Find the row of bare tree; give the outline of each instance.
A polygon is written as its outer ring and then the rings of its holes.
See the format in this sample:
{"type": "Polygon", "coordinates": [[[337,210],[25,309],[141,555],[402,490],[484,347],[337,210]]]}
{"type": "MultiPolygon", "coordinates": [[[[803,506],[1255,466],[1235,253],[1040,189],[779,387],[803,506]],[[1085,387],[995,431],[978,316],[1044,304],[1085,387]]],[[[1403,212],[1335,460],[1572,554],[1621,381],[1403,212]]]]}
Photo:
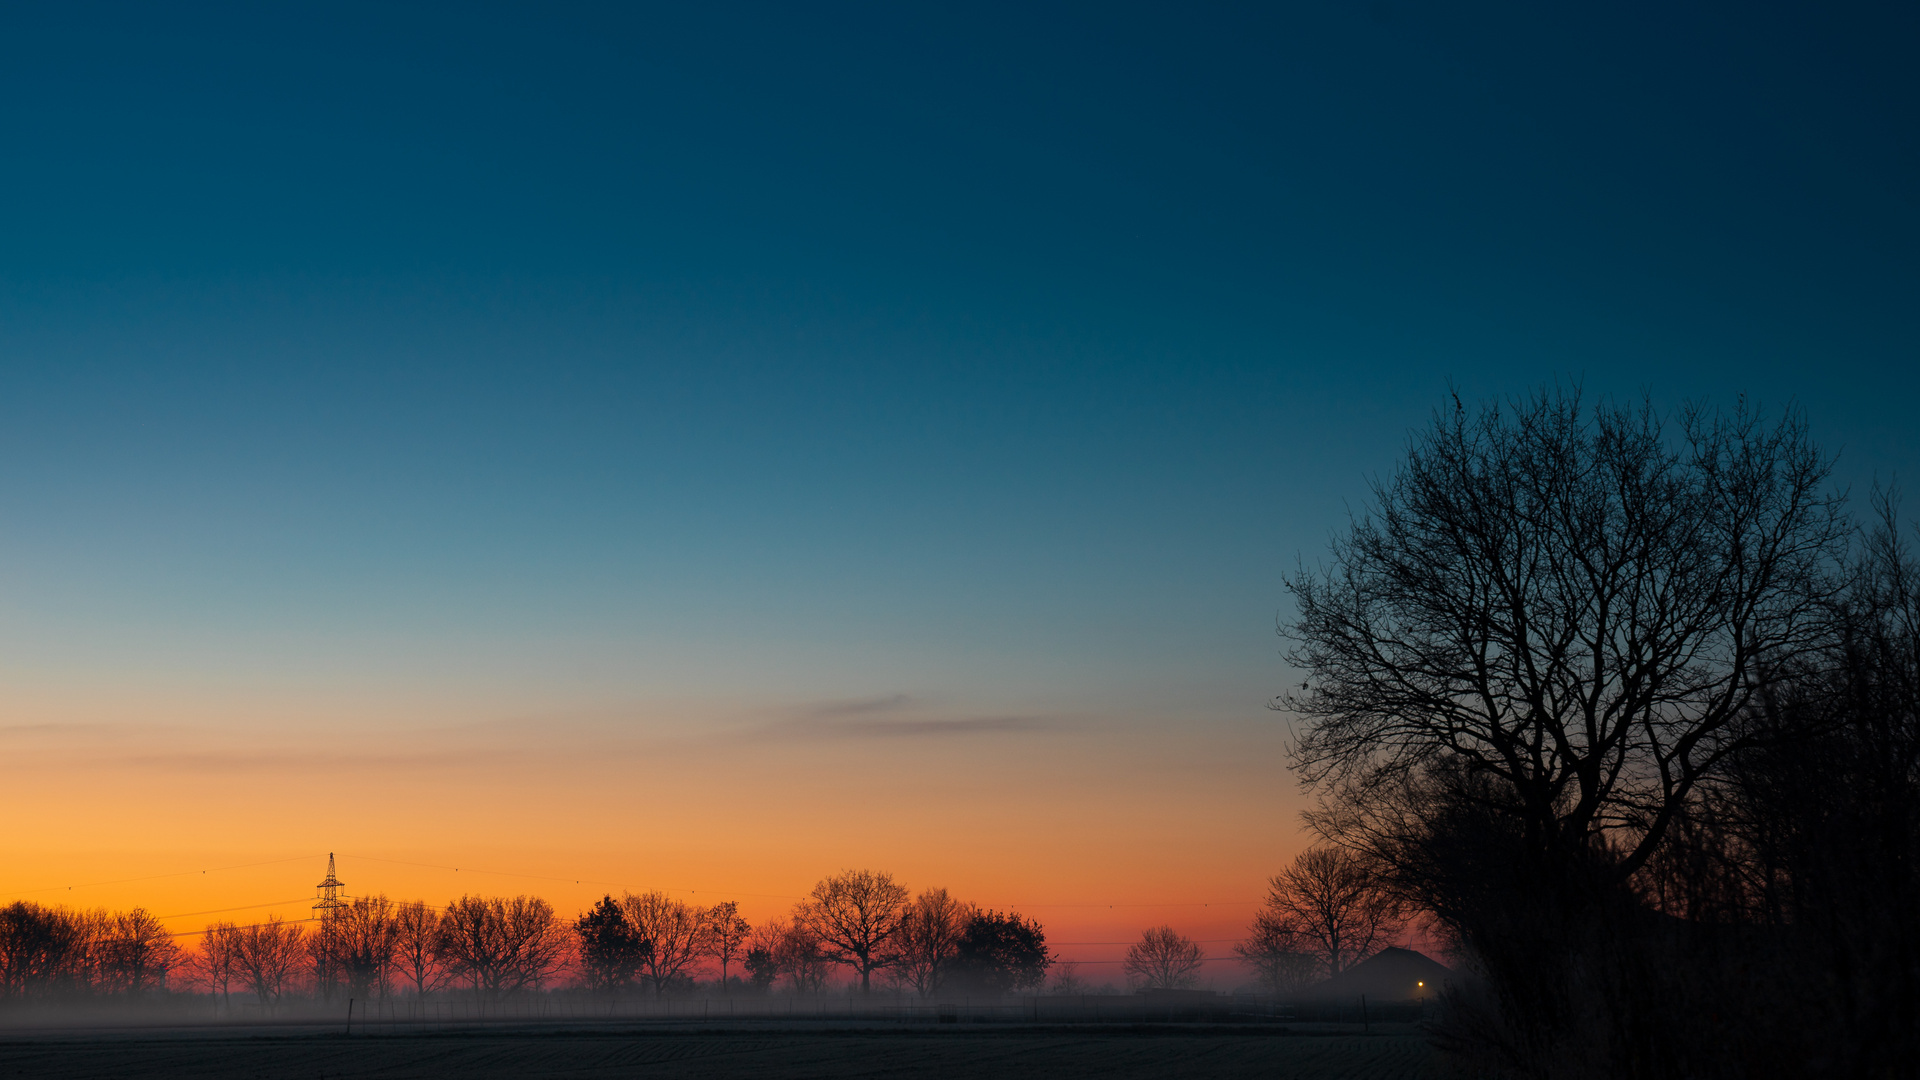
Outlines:
{"type": "Polygon", "coordinates": [[[670,992],[695,962],[707,958],[719,964],[721,986],[731,989],[730,967],[738,960],[745,973],[744,985],[764,990],[783,980],[796,992],[821,992],[837,968],[857,978],[861,993],[871,992],[876,974],[891,985],[925,995],[962,985],[982,993],[1002,993],[1042,982],[1051,960],[1040,925],[1019,916],[978,909],[937,887],[916,896],[884,872],[848,871],[823,879],[787,917],[753,927],[740,918],[733,902],[700,909],[660,893],[605,898],[575,923],[583,980],[596,989],[617,989],[640,981],[658,993],[670,992]]]}
{"type": "Polygon", "coordinates": [[[943,888],[912,894],[885,873],[851,870],[822,880],[788,916],[756,927],[740,917],[735,901],[699,907],[658,891],[605,898],[569,925],[541,898],[464,896],[441,908],[379,896],[356,898],[318,919],[295,924],[275,916],[257,924],[213,923],[204,930],[195,949],[183,951],[148,913],[79,912],[18,902],[0,913],[0,993],[15,997],[46,992],[140,992],[165,985],[170,975],[230,1002],[236,993],[270,1007],[293,992],[368,1000],[406,991],[419,998],[455,986],[490,1001],[570,977],[593,992],[645,989],[659,996],[692,989],[695,971],[711,961],[722,989],[769,989],[783,980],[794,991],[820,993],[839,970],[869,993],[877,976],[892,987],[929,995],[946,988],[992,995],[1041,984],[1052,960],[1039,923],[958,901],[943,888]]]}
{"type": "Polygon", "coordinates": [[[9,998],[62,993],[116,993],[137,996],[163,985],[169,973],[180,963],[182,953],[160,921],[143,909],[121,912],[66,909],[22,901],[0,908],[0,997],[9,998]]]}
{"type": "Polygon", "coordinates": [[[193,984],[228,1001],[236,991],[270,1007],[292,992],[371,997],[387,995],[404,986],[420,996],[449,985],[463,985],[491,999],[554,980],[572,956],[575,941],[544,899],[464,896],[439,909],[421,902],[397,903],[379,896],[358,898],[323,919],[294,924],[275,916],[256,924],[215,923],[206,928],[196,949],[182,949],[159,920],[140,908],[126,913],[75,910],[18,902],[0,910],[0,997],[119,994],[135,996],[173,984],[193,984]]]}
{"type": "MultiPolygon", "coordinates": [[[[722,990],[824,992],[837,970],[882,976],[888,988],[929,997],[941,992],[989,996],[1042,986],[1054,961],[1038,923],[970,905],[935,887],[912,897],[883,873],[848,872],[823,881],[790,915],[754,927],[739,916],[735,901],[699,907],[658,892],[605,898],[568,926],[538,897],[463,897],[442,908],[378,896],[355,898],[326,918],[293,924],[275,916],[257,924],[211,923],[195,948],[185,949],[147,912],[75,911],[20,902],[0,910],[0,983],[7,997],[69,993],[137,995],[169,985],[212,993],[230,1006],[234,993],[270,1008],[292,993],[371,1000],[403,992],[419,998],[453,986],[491,1000],[565,979],[596,993],[643,989],[658,995],[689,991],[698,965],[715,965],[722,990]]],[[[1352,888],[1356,869],[1339,851],[1312,851],[1280,878],[1248,941],[1235,947],[1271,991],[1285,993],[1369,953],[1388,933],[1371,893],[1352,888]],[[1372,924],[1355,923],[1362,910],[1376,913],[1372,924]]],[[[1146,930],[1121,962],[1129,985],[1148,990],[1192,987],[1206,958],[1200,946],[1167,925],[1146,930]]],[[[1077,994],[1087,989],[1067,964],[1054,991],[1077,994]]]]}
{"type": "Polygon", "coordinates": [[[236,987],[270,1006],[294,988],[310,988],[321,996],[386,997],[403,986],[422,996],[447,985],[463,985],[488,999],[543,985],[559,974],[570,953],[571,940],[544,899],[525,895],[513,897],[463,896],[439,910],[422,902],[394,902],[383,896],[357,898],[309,927],[272,918],[249,927],[219,922],[208,927],[186,967],[196,983],[227,1000],[236,987]]]}

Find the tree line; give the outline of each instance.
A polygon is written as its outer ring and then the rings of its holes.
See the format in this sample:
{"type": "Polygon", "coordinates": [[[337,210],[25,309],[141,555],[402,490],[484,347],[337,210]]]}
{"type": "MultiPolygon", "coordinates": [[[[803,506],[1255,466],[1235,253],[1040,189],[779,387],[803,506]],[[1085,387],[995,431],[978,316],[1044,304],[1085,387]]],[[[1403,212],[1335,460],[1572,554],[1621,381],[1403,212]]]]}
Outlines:
{"type": "Polygon", "coordinates": [[[720,991],[824,993],[840,973],[862,992],[871,992],[876,978],[891,989],[930,996],[936,993],[1000,994],[1041,985],[1053,960],[1039,922],[960,901],[938,887],[914,895],[884,872],[848,871],[823,879],[789,914],[754,927],[740,916],[737,901],[698,906],[657,891],[607,896],[569,923],[539,896],[463,896],[441,907],[379,896],[354,898],[316,920],[289,922],[277,916],[250,925],[216,921],[204,928],[196,948],[182,949],[155,917],[140,909],[125,914],[51,907],[22,901],[0,909],[0,997],[140,994],[168,986],[191,985],[230,1004],[235,996],[270,1008],[291,994],[369,999],[460,989],[490,1001],[568,981],[595,993],[679,994],[691,991],[700,970],[714,971],[720,991]]]}
{"type": "MultiPolygon", "coordinates": [[[[1071,963],[1055,959],[1038,922],[959,901],[941,887],[911,896],[886,875],[856,871],[825,879],[787,915],[753,926],[740,916],[737,901],[698,907],[658,891],[605,897],[569,924],[541,898],[464,896],[442,907],[378,896],[354,898],[325,918],[291,923],[276,915],[256,924],[210,923],[185,949],[146,911],[84,911],[19,902],[0,909],[0,997],[142,995],[151,990],[191,987],[231,1003],[234,995],[270,1008],[291,994],[374,1000],[457,988],[491,1000],[556,985],[574,985],[593,993],[686,994],[703,971],[722,992],[823,994],[838,973],[867,978],[856,985],[868,991],[876,974],[894,992],[988,997],[1042,988],[1067,995],[1094,991],[1071,963]]],[[[1406,919],[1348,852],[1322,847],[1305,853],[1271,882],[1269,896],[1235,953],[1253,969],[1260,989],[1285,997],[1346,968],[1390,941],[1406,919]]],[[[1199,944],[1167,924],[1146,929],[1119,963],[1129,988],[1173,991],[1195,987],[1207,957],[1199,944]]]]}
{"type": "Polygon", "coordinates": [[[165,986],[168,975],[180,965],[184,954],[159,920],[141,908],[125,912],[58,908],[18,901],[0,909],[0,997],[15,998],[36,994],[120,994],[137,997],[165,986]]]}
{"type": "Polygon", "coordinates": [[[927,889],[916,896],[885,873],[851,870],[824,879],[786,916],[753,927],[740,917],[734,901],[701,908],[657,892],[604,898],[574,923],[582,982],[593,990],[617,990],[636,987],[663,994],[691,987],[690,968],[703,959],[718,966],[720,988],[767,991],[779,986],[801,993],[823,992],[836,970],[852,976],[862,993],[871,992],[877,975],[891,987],[930,996],[938,992],[1004,993],[1042,984],[1052,959],[1041,924],[1016,914],[983,909],[955,898],[944,888],[927,889]]]}
{"type": "MultiPolygon", "coordinates": [[[[895,994],[992,997],[1020,991],[1071,994],[1114,991],[1079,979],[1075,963],[1056,960],[1038,921],[968,903],[937,887],[914,895],[885,874],[852,870],[824,879],[790,912],[755,926],[743,919],[734,900],[700,907],[658,891],[607,896],[569,923],[538,896],[463,896],[442,907],[378,896],[353,898],[322,918],[292,923],[276,915],[254,924],[210,923],[186,949],[148,912],[82,911],[21,901],[0,909],[0,998],[144,995],[151,991],[188,989],[271,1009],[289,997],[384,999],[459,990],[488,1001],[566,984],[597,994],[681,995],[693,992],[702,973],[719,992],[820,994],[834,987],[836,975],[849,977],[848,988],[871,993],[876,981],[895,994]]],[[[1239,953],[1260,975],[1263,988],[1283,995],[1370,952],[1387,934],[1339,937],[1330,963],[1301,932],[1272,933],[1288,876],[1283,874],[1239,953]]],[[[1119,963],[1129,988],[1172,991],[1195,987],[1206,956],[1198,943],[1164,924],[1145,930],[1119,963]]],[[[1325,862],[1319,854],[1303,858],[1310,867],[1325,862]]]]}
{"type": "MultiPolygon", "coordinates": [[[[1318,803],[1307,818],[1332,860],[1346,860],[1387,920],[1418,916],[1447,938],[1469,976],[1452,989],[1438,1039],[1470,1072],[1533,1077],[1893,1076],[1910,1071],[1920,1049],[1920,573],[1892,494],[1876,493],[1867,519],[1857,519],[1797,412],[1768,421],[1742,401],[1729,411],[1687,406],[1669,420],[1647,403],[1588,405],[1577,391],[1550,388],[1514,401],[1440,409],[1319,565],[1288,577],[1295,612],[1281,627],[1303,684],[1274,703],[1299,718],[1292,766],[1318,803]]],[[[1274,910],[1273,958],[1308,929],[1324,957],[1345,954],[1309,907],[1274,910]]]]}

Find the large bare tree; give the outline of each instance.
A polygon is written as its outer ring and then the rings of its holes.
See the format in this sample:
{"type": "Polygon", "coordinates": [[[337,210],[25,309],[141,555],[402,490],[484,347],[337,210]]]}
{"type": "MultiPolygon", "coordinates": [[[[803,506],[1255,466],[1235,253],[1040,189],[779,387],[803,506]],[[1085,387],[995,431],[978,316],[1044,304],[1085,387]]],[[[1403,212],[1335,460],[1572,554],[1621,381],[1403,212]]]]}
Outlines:
{"type": "Polygon", "coordinates": [[[702,909],[656,890],[642,894],[625,893],[619,905],[644,946],[642,966],[657,995],[665,993],[676,978],[686,973],[702,954],[704,921],[702,909]]]}
{"type": "Polygon", "coordinates": [[[796,918],[791,921],[776,921],[764,924],[755,937],[762,935],[769,944],[774,970],[787,976],[793,992],[818,994],[824,992],[834,964],[819,936],[805,920],[796,918]]]}
{"type": "Polygon", "coordinates": [[[182,953],[163,924],[142,907],[112,915],[102,947],[100,968],[102,988],[138,997],[150,990],[163,988],[169,973],[183,961],[182,953]]]}
{"type": "Polygon", "coordinates": [[[1140,941],[1129,946],[1122,966],[1129,979],[1143,989],[1182,989],[1194,987],[1198,980],[1197,973],[1204,961],[1204,953],[1199,945],[1167,925],[1144,930],[1140,941]]]}
{"type": "Polygon", "coordinates": [[[0,909],[0,998],[20,997],[84,978],[90,945],[87,925],[81,914],[70,909],[50,907],[27,901],[17,901],[0,909]]]}
{"type": "Polygon", "coordinates": [[[1258,984],[1268,993],[1282,995],[1295,993],[1305,988],[1321,971],[1322,965],[1306,936],[1295,922],[1268,906],[1264,906],[1255,913],[1246,938],[1232,946],[1235,952],[1255,971],[1258,984]]]}
{"type": "Polygon", "coordinates": [[[830,959],[852,968],[859,976],[862,993],[870,993],[872,972],[893,962],[892,948],[903,923],[909,891],[885,873],[849,870],[820,881],[797,911],[797,919],[805,924],[818,936],[830,959]]]}
{"type": "Polygon", "coordinates": [[[1265,920],[1266,935],[1272,942],[1290,934],[1296,946],[1311,955],[1328,976],[1335,976],[1377,950],[1404,923],[1402,905],[1373,861],[1365,855],[1337,846],[1323,845],[1303,851],[1284,871],[1270,879],[1268,894],[1255,926],[1265,920]]]}
{"type": "Polygon", "coordinates": [[[412,984],[417,999],[423,999],[442,982],[445,970],[440,961],[440,915],[437,909],[422,901],[408,901],[397,904],[393,914],[394,942],[394,968],[412,984]]]}
{"type": "Polygon", "coordinates": [[[701,952],[720,963],[720,985],[723,993],[731,992],[728,982],[728,969],[732,962],[739,957],[746,946],[753,929],[738,913],[739,906],[737,901],[726,901],[711,906],[704,910],[700,942],[701,952]]]}
{"type": "Polygon", "coordinates": [[[1434,766],[1469,779],[1455,791],[1499,792],[1499,805],[1534,851],[1588,854],[1605,846],[1613,872],[1623,878],[1647,863],[1690,793],[1739,745],[1737,716],[1816,644],[1827,573],[1848,533],[1839,499],[1827,489],[1828,466],[1794,413],[1770,425],[1744,406],[1727,415],[1689,407],[1671,428],[1648,405],[1587,407],[1577,392],[1548,390],[1509,405],[1444,411],[1417,437],[1393,477],[1374,486],[1373,506],[1333,543],[1329,566],[1287,580],[1298,614],[1284,630],[1307,684],[1275,702],[1301,719],[1294,766],[1330,799],[1319,827],[1350,842],[1410,811],[1406,796],[1434,766]]]}
{"type": "Polygon", "coordinates": [[[898,972],[922,997],[931,996],[937,989],[959,951],[968,921],[974,912],[972,906],[952,897],[944,887],[924,890],[908,906],[902,921],[895,949],[898,972]]]}
{"type": "Polygon", "coordinates": [[[252,989],[262,1004],[271,1007],[289,990],[301,969],[305,953],[305,934],[300,924],[288,924],[277,916],[270,916],[265,922],[238,928],[235,938],[235,966],[242,982],[252,989]]]}
{"type": "Polygon", "coordinates": [[[355,898],[331,919],[333,933],[329,942],[334,951],[334,970],[346,980],[349,993],[366,1002],[374,993],[383,998],[388,995],[399,944],[400,928],[396,920],[396,905],[383,895],[355,898]]]}
{"type": "Polygon", "coordinates": [[[188,958],[188,966],[194,978],[207,988],[210,993],[218,996],[223,1006],[230,1007],[232,985],[237,975],[237,942],[238,928],[229,920],[206,925],[199,946],[188,958]]]}
{"type": "Polygon", "coordinates": [[[441,916],[439,928],[439,955],[451,969],[466,978],[477,994],[493,1000],[523,989],[536,989],[556,972],[566,950],[567,937],[546,900],[523,894],[512,898],[465,896],[450,903],[441,916]]]}

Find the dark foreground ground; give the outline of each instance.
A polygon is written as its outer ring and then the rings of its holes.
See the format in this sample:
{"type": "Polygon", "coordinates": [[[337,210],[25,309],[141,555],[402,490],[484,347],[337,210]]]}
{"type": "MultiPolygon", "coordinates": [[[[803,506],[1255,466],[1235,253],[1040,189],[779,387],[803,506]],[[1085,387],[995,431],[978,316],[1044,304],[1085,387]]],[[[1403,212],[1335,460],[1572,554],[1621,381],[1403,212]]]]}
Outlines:
{"type": "Polygon", "coordinates": [[[748,1077],[758,1080],[865,1077],[962,1078],[1261,1078],[1265,1080],[1409,1080],[1439,1075],[1431,1053],[1417,1032],[1307,1033],[1276,1028],[1165,1027],[954,1030],[665,1030],[629,1027],[604,1029],[465,1031],[345,1038],[336,1033],[172,1031],[0,1034],[0,1078],[207,1078],[211,1080],[358,1078],[528,1078],[690,1080],[748,1077]]]}

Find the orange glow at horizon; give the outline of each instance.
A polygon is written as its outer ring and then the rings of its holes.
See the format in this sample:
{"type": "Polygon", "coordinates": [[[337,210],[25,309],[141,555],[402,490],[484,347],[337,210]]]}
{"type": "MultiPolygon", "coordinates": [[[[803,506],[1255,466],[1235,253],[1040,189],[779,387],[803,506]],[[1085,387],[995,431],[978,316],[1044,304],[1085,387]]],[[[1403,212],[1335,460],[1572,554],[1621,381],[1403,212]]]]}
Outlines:
{"type": "MultiPolygon", "coordinates": [[[[590,718],[432,726],[375,720],[307,726],[301,735],[265,735],[236,723],[58,723],[6,727],[0,809],[15,826],[0,845],[0,900],[150,910],[183,935],[217,920],[305,919],[331,850],[351,894],[444,902],[463,893],[535,893],[568,919],[604,894],[664,888],[697,904],[736,899],[750,922],[781,916],[822,876],[849,867],[885,870],[914,890],[943,885],[964,900],[1041,920],[1060,957],[1089,963],[1078,975],[1092,984],[1120,980],[1114,961],[1145,926],[1168,923],[1226,957],[1264,892],[1264,880],[1301,846],[1294,784],[1284,768],[1280,724],[1248,724],[1196,738],[1184,726],[1070,718],[1023,725],[927,719],[880,723],[831,717],[717,713],[691,721],[681,709],[670,723],[616,723],[590,718]]],[[[1224,987],[1241,977],[1210,963],[1224,987]]]]}

